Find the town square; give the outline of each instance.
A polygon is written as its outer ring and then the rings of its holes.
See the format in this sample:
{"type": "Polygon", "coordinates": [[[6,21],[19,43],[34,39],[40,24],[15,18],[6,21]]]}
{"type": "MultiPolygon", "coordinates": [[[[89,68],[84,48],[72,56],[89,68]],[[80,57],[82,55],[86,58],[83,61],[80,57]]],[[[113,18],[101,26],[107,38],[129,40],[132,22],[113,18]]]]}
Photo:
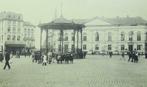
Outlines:
{"type": "Polygon", "coordinates": [[[147,10],[146,6],[147,0],[141,0],[143,1],[137,0],[132,1],[130,0],[0,0],[0,87],[147,87],[147,28],[147,16],[146,12],[147,10]]]}

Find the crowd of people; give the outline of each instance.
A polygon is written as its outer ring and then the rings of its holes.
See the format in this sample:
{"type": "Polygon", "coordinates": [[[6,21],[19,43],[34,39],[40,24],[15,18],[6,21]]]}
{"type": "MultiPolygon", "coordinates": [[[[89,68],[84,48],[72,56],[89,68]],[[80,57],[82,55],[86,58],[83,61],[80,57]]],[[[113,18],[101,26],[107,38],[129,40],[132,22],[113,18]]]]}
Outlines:
{"type": "Polygon", "coordinates": [[[62,64],[64,61],[67,65],[69,63],[73,63],[74,55],[72,52],[68,52],[63,54],[59,54],[54,52],[50,52],[46,53],[47,52],[41,52],[40,51],[32,53],[32,62],[35,62],[39,64],[42,63],[43,66],[46,66],[48,64],[55,63],[56,62],[58,64],[62,64]]]}
{"type": "MultiPolygon", "coordinates": [[[[139,61],[138,56],[139,58],[139,54],[135,48],[134,50],[126,52],[125,54],[125,52],[121,52],[122,59],[125,60],[125,55],[127,52],[128,58],[128,62],[132,62],[137,63],[139,61]]],[[[111,52],[109,52],[109,57],[112,58],[113,53],[111,52]]]]}
{"type": "MultiPolygon", "coordinates": [[[[32,52],[31,57],[32,55],[32,62],[35,62],[39,64],[42,64],[42,66],[46,66],[48,64],[55,63],[60,64],[64,63],[66,64],[73,63],[74,58],[82,55],[82,58],[85,58],[86,54],[86,52],[81,53],[83,54],[78,55],[71,52],[68,52],[63,54],[59,53],[51,52],[45,53],[47,52],[35,51],[37,52],[32,52]]],[[[138,63],[139,59],[138,56],[139,58],[139,54],[135,48],[134,50],[126,52],[121,52],[121,56],[122,56],[121,58],[125,60],[125,58],[126,60],[125,55],[128,55],[128,60],[126,61],[131,62],[138,63]]],[[[11,69],[10,63],[9,62],[12,57],[12,52],[11,52],[7,50],[6,49],[5,54],[1,55],[3,54],[0,54],[0,61],[1,63],[4,59],[5,60],[5,64],[3,68],[5,70],[7,66],[9,70],[10,69],[11,69]]],[[[112,58],[113,54],[114,53],[110,52],[108,53],[110,58],[112,58]]],[[[16,58],[20,58],[20,55],[18,54],[16,54],[16,58]]],[[[147,53],[144,55],[147,56],[147,53]]],[[[25,57],[27,56],[25,55],[24,55],[25,57]]],[[[30,55],[29,56],[30,58],[30,55]]]]}

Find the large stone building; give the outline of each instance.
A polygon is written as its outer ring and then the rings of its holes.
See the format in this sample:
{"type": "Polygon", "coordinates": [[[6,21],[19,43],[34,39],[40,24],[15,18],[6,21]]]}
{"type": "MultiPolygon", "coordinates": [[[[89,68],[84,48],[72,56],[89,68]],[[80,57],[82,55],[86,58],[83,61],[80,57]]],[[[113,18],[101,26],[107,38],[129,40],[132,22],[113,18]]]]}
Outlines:
{"type": "Polygon", "coordinates": [[[34,34],[31,32],[34,32],[34,28],[36,28],[34,26],[23,21],[23,17],[22,14],[18,14],[13,12],[1,12],[0,15],[0,46],[1,51],[4,51],[6,49],[13,51],[15,54],[16,52],[17,51],[22,52],[26,48],[28,44],[27,43],[28,42],[29,42],[30,41],[32,44],[31,46],[33,47],[28,46],[31,48],[34,47],[34,34]],[[29,40],[27,39],[27,41],[26,43],[26,37],[28,38],[27,35],[27,34],[31,34],[29,40]]]}
{"type": "MultiPolygon", "coordinates": [[[[137,52],[143,53],[145,52],[145,48],[147,48],[147,43],[145,46],[145,44],[147,40],[147,26],[144,24],[122,24],[124,25],[118,24],[114,24],[110,23],[110,21],[103,20],[99,18],[94,18],[94,19],[84,22],[82,23],[84,23],[86,27],[83,30],[83,34],[82,38],[83,40],[83,51],[87,51],[88,53],[92,53],[92,52],[100,54],[101,53],[107,53],[110,51],[111,51],[116,54],[120,53],[124,51],[130,50],[134,50],[135,49],[139,51],[137,52]]],[[[49,30],[49,46],[52,50],[53,49],[58,52],[60,44],[59,37],[60,39],[60,32],[57,30],[49,30]]],[[[66,30],[64,33],[64,50],[67,51],[71,51],[73,44],[73,31],[69,30],[66,30]]],[[[76,38],[75,38],[76,40],[78,39],[76,38]]],[[[77,36],[77,33],[76,34],[77,36]]],[[[79,37],[80,39],[80,36],[79,37]]]]}

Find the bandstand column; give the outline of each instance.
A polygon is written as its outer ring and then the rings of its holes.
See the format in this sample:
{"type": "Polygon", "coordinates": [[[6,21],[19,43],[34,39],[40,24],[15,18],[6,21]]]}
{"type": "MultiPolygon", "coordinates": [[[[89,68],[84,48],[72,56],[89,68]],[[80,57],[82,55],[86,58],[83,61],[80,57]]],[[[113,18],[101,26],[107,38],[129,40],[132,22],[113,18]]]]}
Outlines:
{"type": "Polygon", "coordinates": [[[64,38],[64,35],[63,30],[60,31],[61,35],[61,53],[63,53],[63,47],[64,43],[63,45],[64,40],[63,36],[64,38]]]}
{"type": "Polygon", "coordinates": [[[77,30],[77,48],[76,49],[78,53],[79,43],[78,45],[79,41],[79,30],[77,30]]]}
{"type": "Polygon", "coordinates": [[[75,49],[75,34],[76,32],[74,28],[74,32],[73,41],[73,52],[75,53],[76,52],[75,49]]]}
{"type": "Polygon", "coordinates": [[[48,29],[46,29],[46,56],[48,52],[48,29]]]}
{"type": "Polygon", "coordinates": [[[82,46],[83,46],[83,42],[82,37],[83,37],[82,30],[82,28],[80,31],[81,35],[81,51],[83,51],[83,47],[82,46]]]}
{"type": "Polygon", "coordinates": [[[40,34],[40,51],[42,51],[42,35],[43,29],[41,29],[40,34]]]}

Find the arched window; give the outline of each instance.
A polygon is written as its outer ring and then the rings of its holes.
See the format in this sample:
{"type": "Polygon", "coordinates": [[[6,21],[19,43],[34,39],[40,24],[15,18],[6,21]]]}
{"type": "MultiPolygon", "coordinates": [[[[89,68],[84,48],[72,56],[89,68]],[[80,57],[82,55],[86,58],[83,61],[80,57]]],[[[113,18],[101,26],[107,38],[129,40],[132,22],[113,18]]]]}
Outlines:
{"type": "Polygon", "coordinates": [[[129,41],[133,41],[133,36],[134,32],[132,31],[130,31],[129,34],[129,41]]]}
{"type": "Polygon", "coordinates": [[[141,32],[139,30],[137,33],[137,41],[141,41],[141,32]]]}
{"type": "Polygon", "coordinates": [[[10,40],[11,36],[9,34],[7,37],[7,40],[10,40]]]}
{"type": "Polygon", "coordinates": [[[99,33],[97,31],[95,34],[95,41],[99,41],[99,33]]]}
{"type": "Polygon", "coordinates": [[[20,41],[20,36],[17,36],[17,40],[20,41]]]}
{"type": "Polygon", "coordinates": [[[13,40],[15,40],[16,36],[14,35],[12,39],[13,40]]]}
{"type": "Polygon", "coordinates": [[[124,41],[125,39],[125,33],[123,32],[121,32],[121,41],[124,41]]]}
{"type": "Polygon", "coordinates": [[[112,41],[112,33],[110,32],[108,32],[108,41],[112,41]]]}

